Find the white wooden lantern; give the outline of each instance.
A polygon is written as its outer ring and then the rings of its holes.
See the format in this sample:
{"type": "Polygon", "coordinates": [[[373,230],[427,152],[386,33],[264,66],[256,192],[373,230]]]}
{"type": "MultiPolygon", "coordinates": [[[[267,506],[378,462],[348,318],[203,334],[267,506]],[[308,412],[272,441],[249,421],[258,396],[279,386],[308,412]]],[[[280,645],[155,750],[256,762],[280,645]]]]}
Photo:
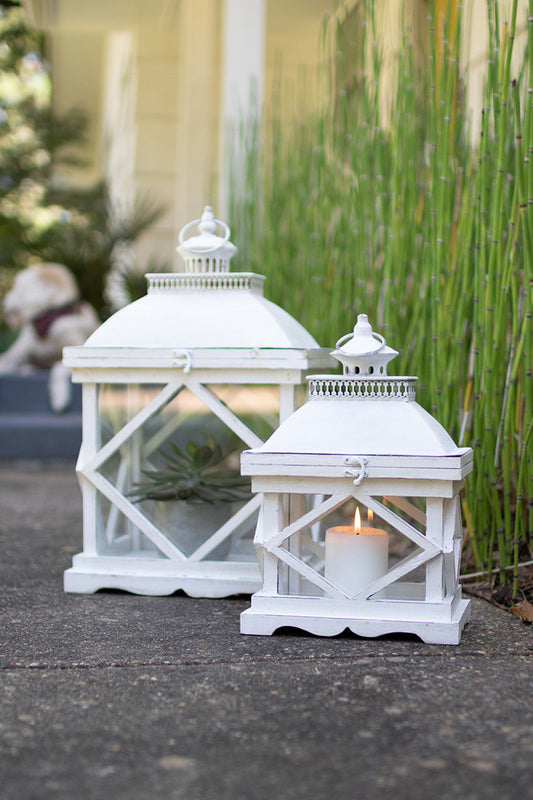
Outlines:
{"type": "Polygon", "coordinates": [[[282,424],[263,446],[242,453],[241,472],[252,477],[253,490],[264,494],[255,540],[262,567],[263,585],[241,617],[241,631],[246,634],[270,634],[284,626],[295,627],[317,635],[332,636],[348,629],[359,635],[372,637],[393,632],[413,633],[428,643],[457,644],[469,615],[469,601],[462,599],[458,580],[462,535],[459,495],[465,476],[472,470],[472,450],[457,447],[439,423],[415,402],[415,377],[387,377],[386,363],[398,353],[385,345],[384,338],[372,331],[365,314],[359,315],[353,334],[340,340],[333,354],[344,366],[344,375],[310,375],[307,402],[282,424]],[[325,519],[340,513],[350,504],[352,517],[346,526],[325,519]],[[352,519],[355,503],[363,520],[362,528],[352,519]]]}
{"type": "MultiPolygon", "coordinates": [[[[73,380],[83,384],[83,437],[77,467],[83,498],[83,551],[74,557],[73,566],[64,573],[66,591],[90,593],[106,587],[142,594],[165,595],[180,589],[193,596],[214,597],[254,591],[261,584],[252,538],[261,497],[255,496],[239,507],[227,507],[224,520],[204,522],[192,545],[183,545],[183,535],[204,513],[198,504],[178,507],[177,520],[132,499],[132,488],[142,482],[144,472],[186,424],[187,403],[180,405],[184,397],[200,406],[208,418],[240,439],[240,446],[259,446],[263,440],[222,392],[226,389],[258,390],[265,386],[278,388],[274,427],[296,408],[296,390],[308,372],[331,359],[299,323],[279,307],[263,298],[263,276],[251,273],[230,273],[229,262],[236,249],[229,239],[229,229],[206,207],[201,218],[182,229],[178,251],[186,263],[184,274],[147,274],[148,295],[113,314],[81,347],[65,348],[64,363],[72,370],[73,380]],[[185,240],[186,231],[198,224],[199,233],[185,240]],[[225,235],[216,235],[221,226],[225,235]]],[[[201,430],[196,437],[200,445],[207,434],[201,430]]]]}

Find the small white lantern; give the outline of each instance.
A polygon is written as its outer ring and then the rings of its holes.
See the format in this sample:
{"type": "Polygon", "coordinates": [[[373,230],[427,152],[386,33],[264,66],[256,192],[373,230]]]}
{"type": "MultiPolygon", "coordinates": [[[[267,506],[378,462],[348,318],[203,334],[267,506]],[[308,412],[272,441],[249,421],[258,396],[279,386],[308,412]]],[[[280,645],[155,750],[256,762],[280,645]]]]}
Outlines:
{"type": "Polygon", "coordinates": [[[370,327],[366,315],[360,314],[353,334],[340,340],[333,354],[344,366],[344,375],[310,375],[308,399],[261,447],[242,453],[242,473],[251,476],[254,491],[263,493],[262,508],[255,539],[263,574],[263,588],[252,597],[252,606],[241,615],[241,633],[269,635],[284,626],[295,627],[317,635],[332,636],[348,629],[359,635],[372,637],[393,632],[413,633],[428,643],[457,644],[469,615],[469,601],[463,599],[458,581],[462,536],[459,495],[464,478],[472,470],[472,450],[457,447],[441,425],[415,402],[415,377],[388,377],[385,364],[397,354],[370,327]],[[325,518],[349,505],[352,517],[347,524],[325,523],[325,518]]]}
{"type": "MultiPolygon", "coordinates": [[[[148,274],[148,295],[115,313],[80,347],[65,348],[64,363],[72,370],[73,380],[83,384],[83,438],[77,466],[83,497],[84,551],[75,556],[63,582],[67,591],[90,593],[106,587],[143,594],[166,595],[181,589],[192,596],[215,597],[256,590],[261,582],[253,545],[253,533],[260,503],[258,495],[236,505],[224,504],[225,514],[220,520],[203,520],[205,510],[213,510],[209,503],[161,504],[155,498],[138,501],[134,494],[148,474],[157,474],[165,447],[178,447],[183,454],[191,442],[178,441],[183,429],[192,427],[191,416],[203,412],[194,432],[188,434],[193,446],[205,446],[207,421],[238,439],[238,449],[260,445],[265,439],[252,429],[248,414],[250,407],[257,417],[273,415],[273,428],[296,408],[296,392],[307,372],[330,362],[330,357],[293,317],[263,297],[263,276],[251,273],[230,273],[229,262],[236,249],[229,239],[229,228],[206,207],[201,218],[181,231],[179,252],[186,263],[184,274],[148,274]],[[279,390],[273,407],[265,408],[272,396],[264,386],[279,390]],[[197,224],[198,234],[185,240],[185,232],[197,224]],[[191,543],[189,533],[200,520],[200,526],[191,543]],[[175,517],[164,512],[174,505],[175,517]],[[221,226],[225,235],[216,235],[221,226]]],[[[166,451],[176,462],[176,449],[166,451]]]]}

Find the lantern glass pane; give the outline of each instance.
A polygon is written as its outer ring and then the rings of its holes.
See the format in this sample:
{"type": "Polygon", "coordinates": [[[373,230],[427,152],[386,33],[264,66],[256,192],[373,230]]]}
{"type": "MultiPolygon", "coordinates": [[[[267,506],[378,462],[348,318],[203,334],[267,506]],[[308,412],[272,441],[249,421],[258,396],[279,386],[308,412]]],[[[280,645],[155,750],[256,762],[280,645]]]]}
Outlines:
{"type": "Polygon", "coordinates": [[[99,406],[101,433],[101,443],[105,444],[115,435],[137,414],[149,403],[162,387],[134,384],[101,384],[99,394],[99,406]]]}
{"type": "Polygon", "coordinates": [[[213,393],[215,397],[227,406],[236,417],[240,420],[257,436],[264,441],[270,437],[279,424],[279,386],[240,384],[213,384],[208,384],[209,391],[213,393]]]}
{"type": "Polygon", "coordinates": [[[148,538],[143,535],[140,530],[105,497],[100,497],[100,544],[99,553],[106,556],[124,556],[134,553],[142,557],[159,558],[161,554],[148,538]]]}
{"type": "MultiPolygon", "coordinates": [[[[99,498],[98,537],[101,552],[117,552],[145,557],[168,558],[194,555],[195,559],[214,560],[256,561],[253,540],[258,516],[258,508],[247,507],[252,500],[249,481],[240,477],[240,454],[248,445],[193,392],[182,387],[169,394],[167,385],[107,384],[99,388],[100,446],[108,447],[97,471],[107,484],[99,498]],[[212,543],[207,541],[222,528],[223,532],[212,543]]],[[[240,386],[220,398],[209,388],[212,396],[226,408],[231,401],[244,416],[259,418],[273,413],[272,390],[268,387],[259,400],[240,386]]],[[[238,430],[247,436],[245,422],[238,430]]]]}
{"type": "Polygon", "coordinates": [[[401,596],[412,587],[415,599],[424,600],[424,584],[426,569],[423,562],[426,533],[425,498],[371,497],[376,510],[353,498],[349,498],[326,513],[320,513],[321,503],[328,503],[328,496],[290,494],[281,496],[280,507],[283,528],[292,530],[296,527],[295,532],[283,538],[274,552],[279,559],[278,572],[278,591],[280,595],[293,596],[324,597],[332,596],[331,589],[322,578],[351,596],[393,569],[399,571],[391,584],[373,595],[374,599],[393,598],[395,585],[402,583],[406,586],[398,590],[401,596]],[[309,524],[301,525],[301,519],[309,517],[309,524]],[[384,517],[377,516],[381,507],[384,517]]]}

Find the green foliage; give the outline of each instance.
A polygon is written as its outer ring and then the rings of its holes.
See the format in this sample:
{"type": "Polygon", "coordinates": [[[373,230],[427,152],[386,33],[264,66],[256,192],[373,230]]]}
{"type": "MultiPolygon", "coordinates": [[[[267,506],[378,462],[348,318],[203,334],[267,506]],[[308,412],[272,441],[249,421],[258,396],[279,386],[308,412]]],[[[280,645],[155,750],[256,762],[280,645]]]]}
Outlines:
{"type": "Polygon", "coordinates": [[[52,168],[59,158],[63,146],[79,139],[84,129],[84,121],[79,111],[72,111],[60,117],[53,117],[50,110],[51,88],[47,64],[42,57],[42,36],[26,28],[22,9],[15,8],[8,10],[0,10],[0,265],[12,267],[25,266],[30,258],[55,231],[63,229],[68,224],[75,224],[70,211],[51,197],[50,184],[52,168]]]}
{"type": "Polygon", "coordinates": [[[142,470],[147,482],[135,485],[130,495],[136,503],[147,500],[167,501],[172,500],[184,500],[190,502],[216,503],[221,502],[235,502],[250,499],[250,487],[249,480],[240,476],[238,470],[221,469],[220,465],[227,457],[212,436],[204,445],[198,445],[191,441],[186,444],[184,451],[172,443],[167,443],[166,447],[159,452],[162,462],[162,466],[142,470]]]}
{"type": "Polygon", "coordinates": [[[102,318],[110,312],[106,295],[108,276],[126,249],[157,220],[163,210],[146,200],[138,201],[129,213],[120,215],[113,211],[105,185],[101,184],[86,190],[61,189],[53,184],[53,171],[58,164],[83,165],[69,153],[67,146],[83,142],[87,123],[84,113],[75,108],[59,116],[52,112],[49,68],[42,56],[42,36],[26,27],[22,9],[0,10],[0,270],[23,268],[33,261],[40,260],[63,263],[75,274],[82,297],[92,304],[102,318]]]}
{"type": "Polygon", "coordinates": [[[417,398],[451,433],[459,444],[474,448],[475,471],[467,481],[463,505],[470,562],[490,575],[496,570],[516,569],[519,558],[530,556],[533,527],[533,437],[527,435],[533,419],[533,301],[532,297],[533,165],[529,159],[533,143],[533,41],[533,4],[530,0],[528,42],[524,63],[513,81],[511,74],[517,5],[515,0],[508,26],[500,27],[493,3],[487,3],[490,40],[480,139],[473,144],[463,99],[469,76],[459,71],[461,16],[453,30],[447,14],[440,37],[430,2],[427,57],[406,38],[394,68],[386,76],[375,30],[374,4],[367,0],[359,29],[361,56],[350,65],[343,20],[334,15],[324,31],[324,84],[332,89],[327,108],[316,113],[300,107],[293,120],[279,115],[286,98],[281,95],[263,122],[264,133],[250,132],[244,198],[231,209],[232,228],[239,243],[241,263],[268,276],[268,295],[303,323],[321,344],[330,346],[353,327],[357,313],[367,312],[372,323],[402,354],[394,362],[397,374],[419,374],[417,398]],[[381,112],[376,92],[387,81],[391,105],[387,115],[381,112]]]}
{"type": "MultiPolygon", "coordinates": [[[[101,185],[95,188],[73,194],[72,189],[65,198],[75,202],[79,216],[77,224],[66,225],[60,230],[55,229],[50,236],[42,240],[39,252],[41,259],[65,264],[75,275],[82,297],[93,305],[102,318],[110,313],[106,296],[107,280],[117,256],[130,245],[158,219],[163,209],[146,200],[140,200],[128,214],[119,215],[113,211],[105,185],[101,185]]],[[[134,270],[130,268],[124,272],[133,279],[134,270]]],[[[54,195],[60,201],[64,196],[57,191],[54,195]]]]}
{"type": "MultiPolygon", "coordinates": [[[[147,291],[147,283],[144,270],[141,272],[125,268],[120,270],[117,279],[119,281],[122,293],[128,298],[128,302],[132,302],[146,295],[147,291]]],[[[167,264],[161,265],[152,263],[147,266],[146,273],[169,271],[167,264]]]]}

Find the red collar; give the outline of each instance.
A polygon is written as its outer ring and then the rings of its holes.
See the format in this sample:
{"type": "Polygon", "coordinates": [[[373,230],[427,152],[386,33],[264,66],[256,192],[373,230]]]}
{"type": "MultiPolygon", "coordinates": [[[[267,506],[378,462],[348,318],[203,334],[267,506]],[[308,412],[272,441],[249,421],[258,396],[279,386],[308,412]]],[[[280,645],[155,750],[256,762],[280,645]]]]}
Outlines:
{"type": "Polygon", "coordinates": [[[52,324],[60,317],[69,315],[78,311],[82,304],[82,300],[77,300],[70,303],[46,312],[32,319],[31,323],[36,333],[39,338],[45,338],[52,324]]]}

